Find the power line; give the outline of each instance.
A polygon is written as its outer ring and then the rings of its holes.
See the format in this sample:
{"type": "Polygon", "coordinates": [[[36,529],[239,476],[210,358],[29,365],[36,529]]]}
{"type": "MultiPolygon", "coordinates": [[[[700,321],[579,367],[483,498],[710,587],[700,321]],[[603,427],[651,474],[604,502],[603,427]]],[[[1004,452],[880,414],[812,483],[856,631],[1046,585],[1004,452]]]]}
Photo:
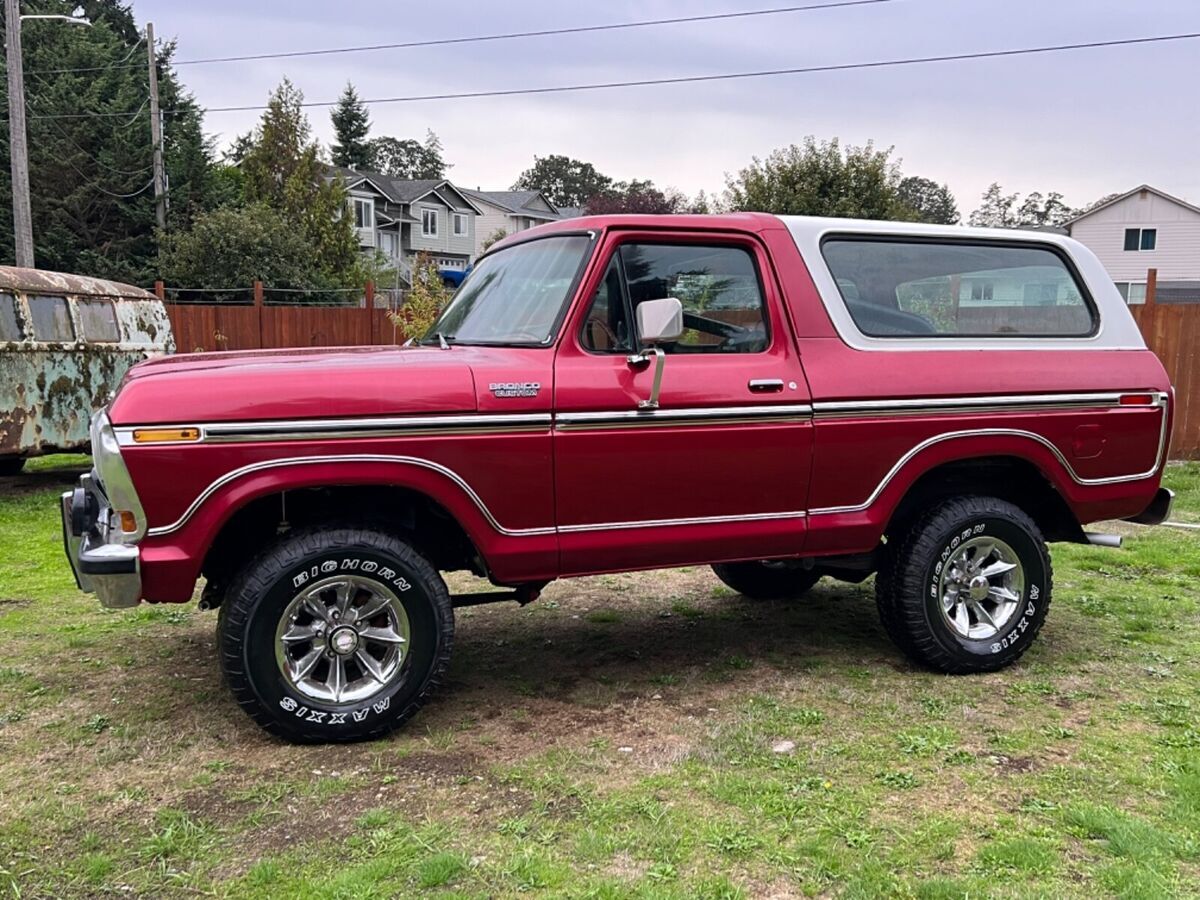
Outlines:
{"type": "MultiPolygon", "coordinates": [[[[136,170],[127,170],[119,169],[106,163],[92,152],[86,150],[61,126],[55,121],[51,120],[50,124],[58,134],[81,154],[88,157],[98,166],[117,176],[129,177],[142,176],[149,172],[152,167],[148,164],[136,170]]],[[[27,98],[26,107],[32,115],[34,109],[33,98],[27,98]]]]}
{"type": "Polygon", "coordinates": [[[129,64],[129,61],[140,48],[144,38],[140,36],[124,57],[117,62],[101,66],[70,68],[62,68],[31,70],[27,70],[25,74],[43,75],[73,73],[93,73],[118,70],[142,68],[140,64],[129,64]]]}
{"type": "MultiPolygon", "coordinates": [[[[383,104],[525,95],[536,95],[690,83],[698,83],[893,67],[1011,57],[1123,46],[1159,44],[1200,38],[1200,32],[1193,32],[1132,38],[917,57],[742,72],[536,87],[403,96],[368,99],[362,101],[367,104],[383,104]]],[[[203,108],[204,114],[266,110],[266,103],[203,108]]],[[[123,116],[129,113],[78,113],[39,117],[66,119],[96,117],[123,116]]],[[[308,108],[333,107],[338,101],[307,101],[299,105],[308,108]]],[[[183,110],[162,110],[166,115],[183,110]]]]}
{"type": "MultiPolygon", "coordinates": [[[[647,86],[706,82],[902,66],[983,59],[1167,42],[1200,38],[1200,32],[1165,35],[991,51],[800,67],[746,72],[633,80],[528,88],[491,90],[393,97],[364,100],[365,104],[379,104],[573,92],[647,86]]],[[[266,104],[204,108],[206,113],[257,111],[267,108],[266,104]]],[[[332,107],[339,101],[313,101],[300,104],[305,107],[332,107]]]]}
{"type": "MultiPolygon", "coordinates": [[[[461,37],[440,38],[392,43],[227,56],[172,61],[171,66],[181,66],[318,56],[512,40],[562,35],[600,32],[691,23],[748,18],[808,11],[889,3],[896,0],[831,0],[831,2],[801,4],[790,6],[629,22],[499,33],[461,37]]],[[[42,74],[77,73],[102,71],[119,66],[38,70],[42,74]]]]}

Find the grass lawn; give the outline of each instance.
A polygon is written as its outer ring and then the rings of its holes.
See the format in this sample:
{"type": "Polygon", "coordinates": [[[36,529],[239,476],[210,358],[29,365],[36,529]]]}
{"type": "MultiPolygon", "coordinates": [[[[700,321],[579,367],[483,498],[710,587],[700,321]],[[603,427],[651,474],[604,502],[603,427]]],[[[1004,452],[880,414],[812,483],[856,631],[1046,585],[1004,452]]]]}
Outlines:
{"type": "MultiPolygon", "coordinates": [[[[1200,896],[1200,532],[1130,526],[1124,550],[1055,545],[1056,591],[1049,620],[1037,643],[1016,668],[994,675],[953,679],[912,668],[888,642],[876,620],[871,587],[823,582],[807,599],[786,603],[752,603],[722,588],[706,568],[604,577],[553,584],[535,605],[462,609],[449,685],[407,729],[375,744],[296,748],[267,738],[237,709],[220,682],[214,646],[215,615],[186,606],[107,612],[75,589],[61,552],[55,497],[79,472],[81,457],[40,460],[19,478],[0,479],[0,897],[489,897],[522,894],[583,897],[1137,897],[1200,896]]],[[[1200,465],[1171,467],[1167,483],[1181,493],[1177,519],[1200,523],[1200,465]]]]}

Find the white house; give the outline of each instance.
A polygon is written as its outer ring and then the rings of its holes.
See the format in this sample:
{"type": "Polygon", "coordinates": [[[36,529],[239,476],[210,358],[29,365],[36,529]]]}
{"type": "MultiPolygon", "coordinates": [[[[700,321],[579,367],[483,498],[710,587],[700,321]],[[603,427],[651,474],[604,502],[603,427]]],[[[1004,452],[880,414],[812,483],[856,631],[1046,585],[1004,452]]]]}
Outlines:
{"type": "Polygon", "coordinates": [[[1094,207],[1066,223],[1070,235],[1095,253],[1130,304],[1145,303],[1147,272],[1152,268],[1157,270],[1156,301],[1161,302],[1200,302],[1200,208],[1148,185],[1144,184],[1094,207]]]}
{"type": "Polygon", "coordinates": [[[541,192],[532,190],[504,191],[463,190],[462,192],[481,210],[475,226],[475,255],[483,253],[483,244],[499,232],[508,235],[542,224],[562,218],[558,210],[541,192]]]}
{"type": "Polygon", "coordinates": [[[482,210],[460,190],[444,179],[416,180],[394,179],[380,173],[330,167],[327,178],[342,178],[347,191],[347,203],[357,231],[360,247],[366,252],[378,250],[404,272],[411,264],[411,258],[418,252],[428,252],[440,269],[463,270],[472,263],[476,254],[476,222],[482,210]]]}

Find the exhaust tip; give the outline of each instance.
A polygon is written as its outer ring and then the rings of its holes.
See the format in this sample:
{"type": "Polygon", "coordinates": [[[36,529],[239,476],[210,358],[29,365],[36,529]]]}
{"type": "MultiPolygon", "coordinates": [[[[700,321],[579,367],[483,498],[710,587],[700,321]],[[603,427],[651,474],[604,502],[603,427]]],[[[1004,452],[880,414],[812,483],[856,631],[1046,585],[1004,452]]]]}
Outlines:
{"type": "Polygon", "coordinates": [[[1098,546],[1113,548],[1121,548],[1123,539],[1122,535],[1086,532],[1085,534],[1090,544],[1098,546]]]}

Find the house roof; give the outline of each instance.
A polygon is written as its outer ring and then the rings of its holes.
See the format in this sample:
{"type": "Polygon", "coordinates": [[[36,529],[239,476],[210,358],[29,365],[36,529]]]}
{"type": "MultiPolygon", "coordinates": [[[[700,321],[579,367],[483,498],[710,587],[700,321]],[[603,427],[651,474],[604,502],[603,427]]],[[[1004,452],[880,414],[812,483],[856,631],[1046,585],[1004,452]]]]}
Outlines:
{"type": "Polygon", "coordinates": [[[1143,191],[1147,191],[1196,213],[1200,215],[1200,208],[1154,187],[1148,184],[1142,184],[1124,193],[1118,195],[1085,211],[1064,223],[1068,227],[1081,220],[1143,191]]]}
{"type": "Polygon", "coordinates": [[[462,193],[468,196],[500,207],[511,213],[552,221],[559,219],[557,208],[540,191],[532,190],[504,191],[486,191],[462,189],[462,193]],[[529,205],[538,199],[557,212],[551,212],[529,205]]]}
{"type": "MultiPolygon", "coordinates": [[[[479,213],[480,211],[471,201],[464,191],[456,187],[446,179],[396,179],[382,173],[334,166],[326,166],[331,178],[339,175],[345,179],[348,188],[352,189],[366,183],[391,202],[403,205],[408,205],[421,199],[436,191],[445,190],[458,196],[463,202],[463,208],[479,213]]],[[[447,202],[444,196],[440,199],[447,202]]]]}

